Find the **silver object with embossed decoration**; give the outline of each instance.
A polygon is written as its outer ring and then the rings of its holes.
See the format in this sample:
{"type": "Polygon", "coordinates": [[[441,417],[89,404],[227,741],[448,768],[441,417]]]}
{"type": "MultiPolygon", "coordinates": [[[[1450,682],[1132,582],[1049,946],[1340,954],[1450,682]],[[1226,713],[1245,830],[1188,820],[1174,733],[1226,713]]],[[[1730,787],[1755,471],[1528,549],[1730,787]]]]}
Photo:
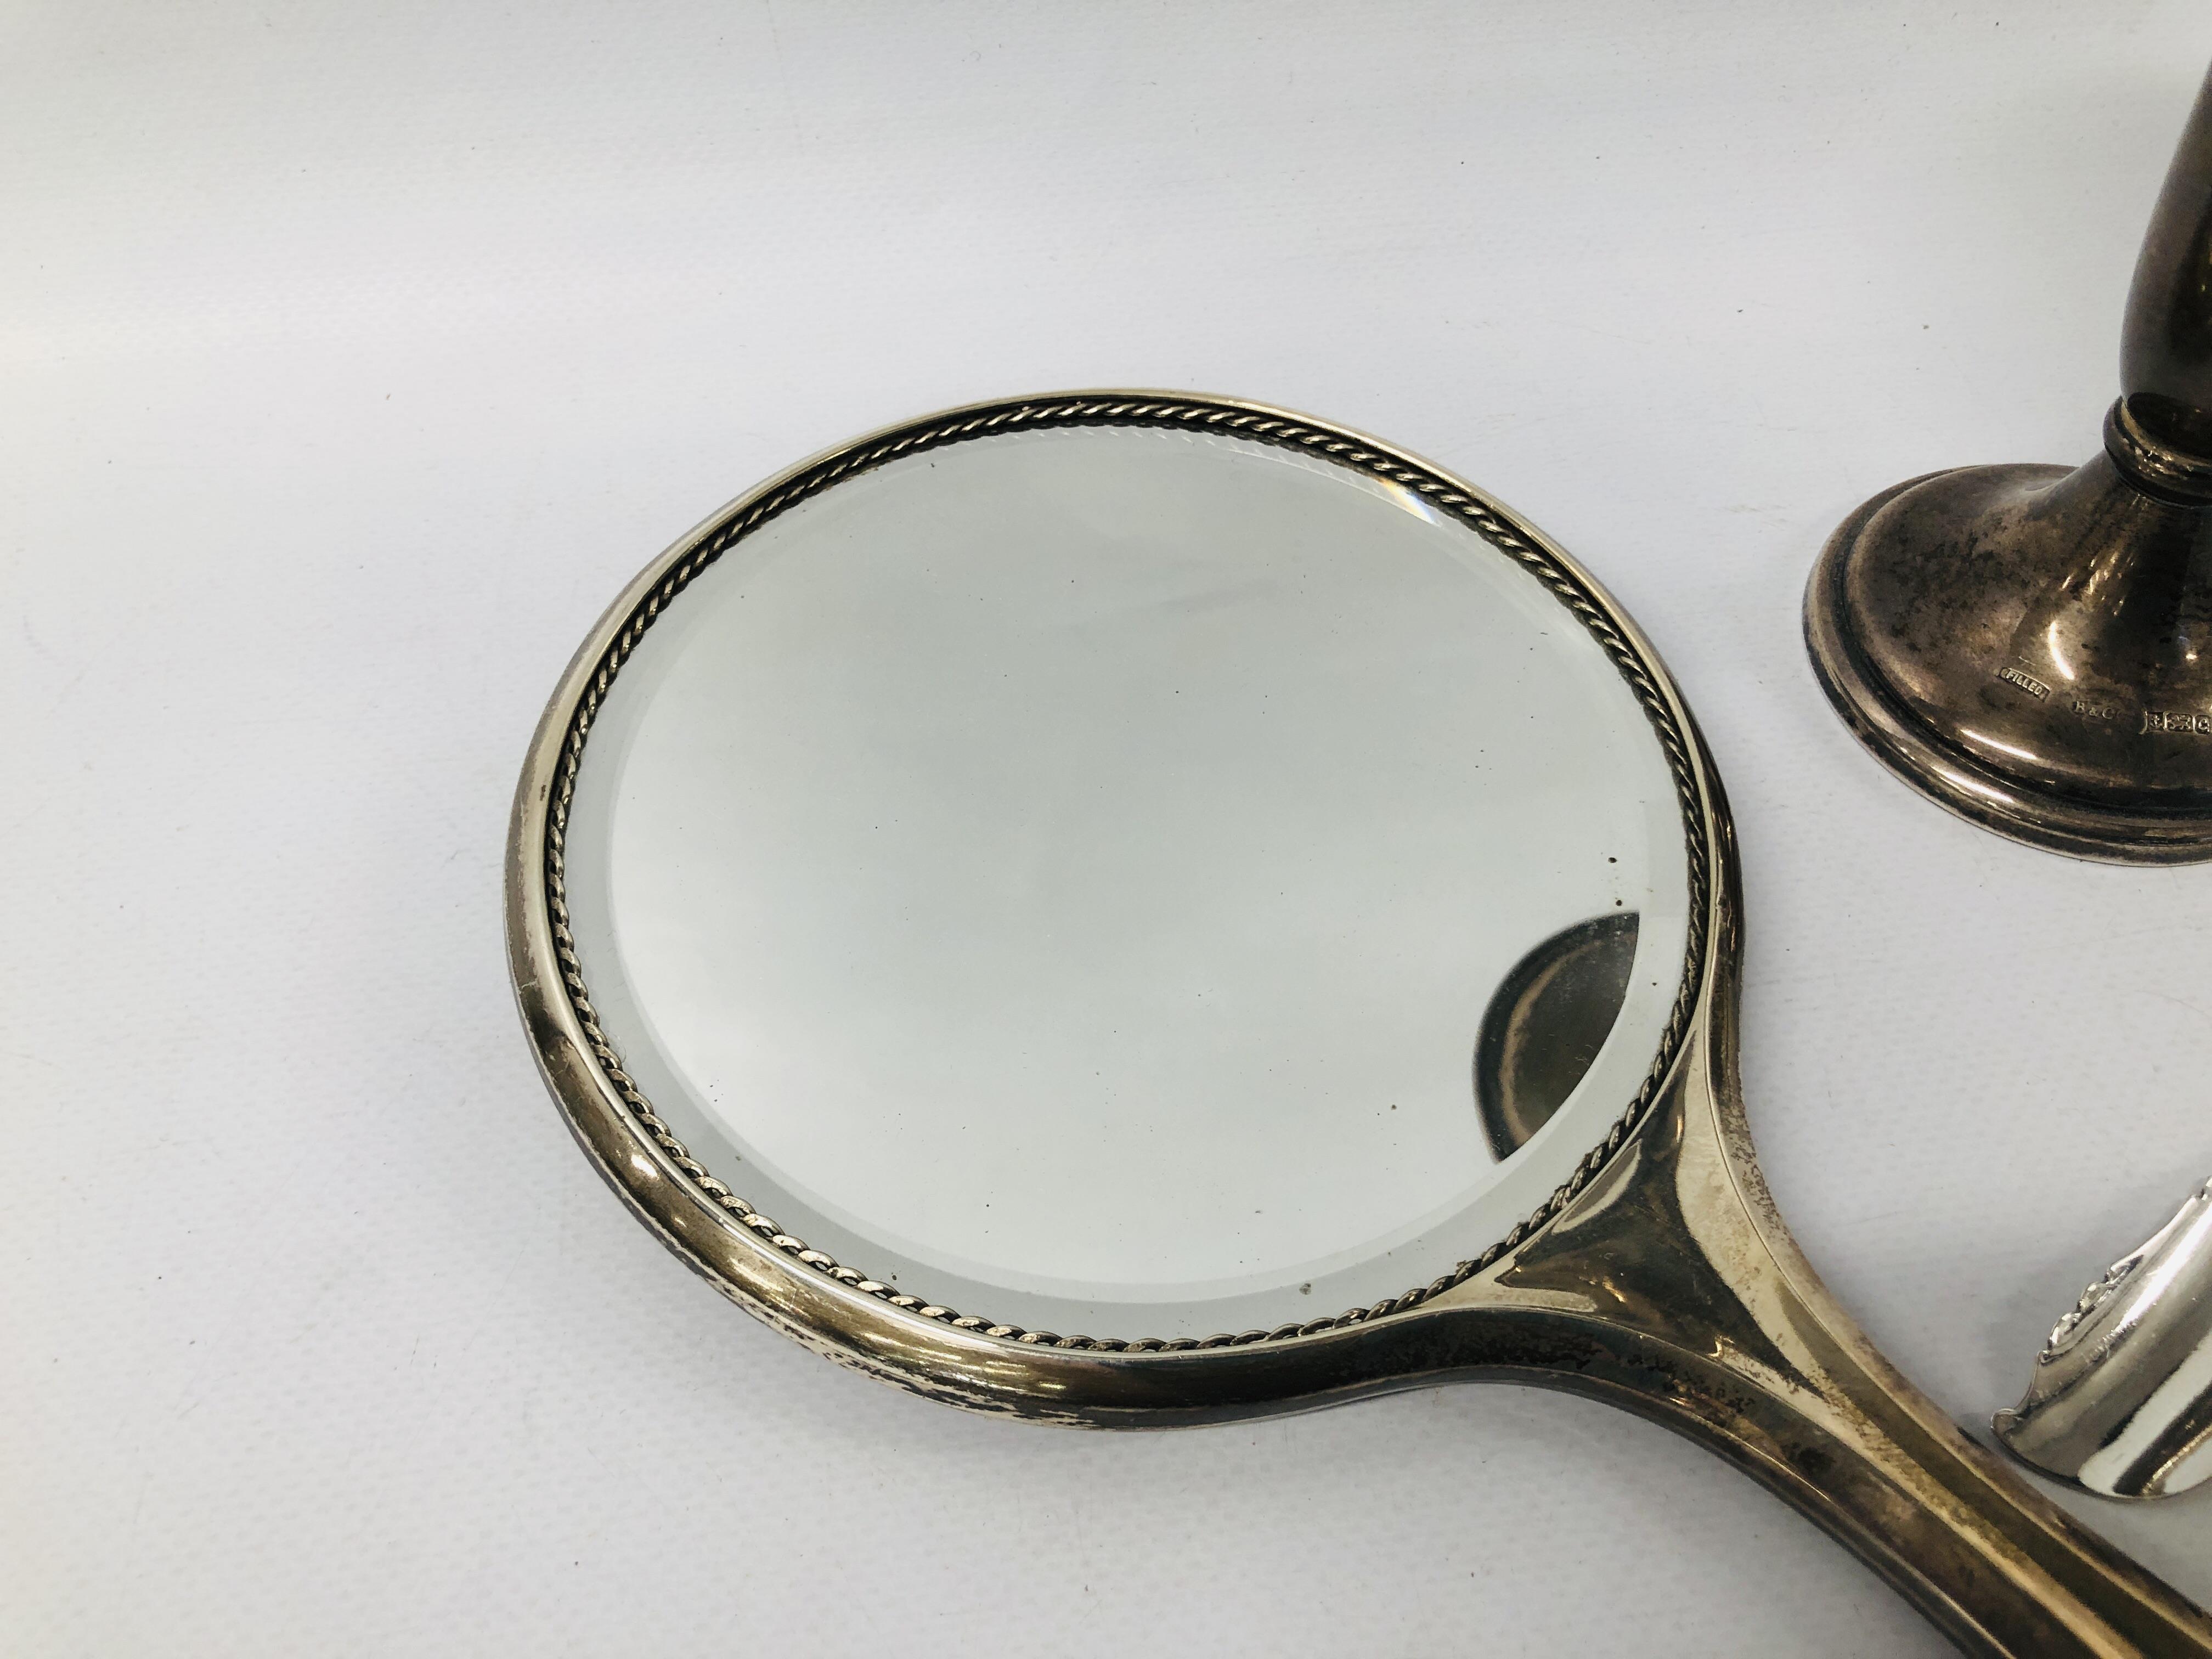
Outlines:
{"type": "Polygon", "coordinates": [[[2212,1182],[2206,1182],[2155,1236],[2113,1265],[2060,1321],[2037,1359],[2034,1376],[2019,1407],[1996,1413],[1992,1425],[2006,1449],[2035,1468],[2088,1492],[2118,1498],[2155,1498],[2185,1491],[2212,1477],[2212,1182]]]}
{"type": "Polygon", "coordinates": [[[1759,1176],[1738,1081],[1738,864],[1720,781],[1678,690],[1632,622],[1571,558],[1494,498],[1398,449],[1288,410],[1192,394],[1111,391],[999,400],[904,422],[808,461],[735,501],[648,566],[588,636],[548,708],[519,787],[508,865],[509,944],[519,1003],[545,1077],[584,1150],[618,1194],[691,1267],[777,1329],[842,1363],[947,1404],[1075,1426],[1143,1427],[1236,1420],[1457,1380],[1550,1385],[1632,1409],[1716,1449],[1856,1552],[1970,1653],[2040,1659],[2212,1653],[2212,1619],[2037,1492],[1885,1362],[1805,1262],[1759,1176]]]}

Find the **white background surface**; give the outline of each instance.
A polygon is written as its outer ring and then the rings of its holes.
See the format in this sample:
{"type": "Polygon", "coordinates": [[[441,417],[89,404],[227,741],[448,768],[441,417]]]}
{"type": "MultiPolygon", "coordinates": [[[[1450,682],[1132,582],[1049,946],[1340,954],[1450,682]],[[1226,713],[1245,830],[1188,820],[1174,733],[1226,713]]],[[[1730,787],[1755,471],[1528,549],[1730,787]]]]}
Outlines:
{"type": "MultiPolygon", "coordinates": [[[[625,1217],[571,1147],[532,1071],[503,982],[497,875],[508,791],[532,724],[574,641],[637,565],[715,504],[790,460],[877,423],[975,397],[1086,383],[1190,386],[1303,407],[1426,453],[1520,506],[1595,568],[1660,643],[1703,720],[1737,808],[1751,909],[1745,1056],[1754,1127],[1778,1200],[1831,1284],[1902,1367],[1969,1424],[2014,1397],[2051,1318],[2212,1167],[2203,1082],[2212,1051],[2212,872],[2094,869],[2011,846],[1922,805],[1858,752],[1820,701],[1796,634],[1803,573],[1833,522],[1877,487],[1949,462],[2082,459],[2094,448],[2134,249],[2212,36],[2199,4],[2014,7],[864,8],[18,6],[0,21],[0,529],[6,554],[0,1213],[0,1648],[23,1655],[773,1652],[1892,1654],[1940,1650],[1901,1602],[1806,1524],[1706,1455],[1605,1407],[1500,1388],[1435,1392],[1245,1429],[1093,1437],[964,1417],[831,1369],[722,1304],[625,1217]]],[[[2199,1598],[2212,1597],[2212,1492],[2159,1508],[2084,1510],[2199,1598]]]]}

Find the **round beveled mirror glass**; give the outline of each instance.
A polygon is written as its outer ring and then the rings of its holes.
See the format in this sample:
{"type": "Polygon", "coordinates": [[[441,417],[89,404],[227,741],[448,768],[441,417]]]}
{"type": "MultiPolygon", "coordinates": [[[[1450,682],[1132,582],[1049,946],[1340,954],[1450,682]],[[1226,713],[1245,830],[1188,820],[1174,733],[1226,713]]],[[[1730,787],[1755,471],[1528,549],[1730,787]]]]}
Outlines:
{"type": "Polygon", "coordinates": [[[1326,454],[1207,430],[1081,424],[969,437],[852,472],[755,526],[663,605],[605,688],[583,744],[557,857],[582,982],[622,1069],[703,1166],[811,1246],[928,1301],[1027,1328],[1169,1339],[1316,1318],[1399,1294],[1491,1246],[1564,1182],[1636,1097],[1674,1034],[1690,949],[1689,853],[1678,779],[1622,653],[1563,596],[1541,552],[1503,547],[1419,490],[1326,454]]]}

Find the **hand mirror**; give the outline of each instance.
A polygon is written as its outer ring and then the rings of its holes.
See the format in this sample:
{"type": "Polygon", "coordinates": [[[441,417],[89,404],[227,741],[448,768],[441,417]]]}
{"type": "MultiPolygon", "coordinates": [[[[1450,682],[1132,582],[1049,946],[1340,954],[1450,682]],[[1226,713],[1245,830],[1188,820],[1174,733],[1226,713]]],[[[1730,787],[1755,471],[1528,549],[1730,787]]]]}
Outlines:
{"type": "Polygon", "coordinates": [[[1692,720],[1654,651],[1579,565],[1494,499],[1401,451],[1306,417],[1224,399],[1114,392],[975,405],[887,430],[799,465],[715,514],[640,575],[580,649],[533,741],[512,826],[507,916],[518,998],[549,1085],[601,1174],[670,1248],[738,1304],[822,1354],[948,1403],[1066,1425],[1145,1427],[1294,1411],[1446,1380],[1518,1380],[1609,1399],[1711,1445],[1826,1528],[1971,1650],[2024,1655],[2212,1652],[2212,1622],[2015,1478],[1887,1365],[1821,1287],[1773,1211],[1754,1162],[1735,1079],[1737,878],[1723,797],[1692,720]]]}

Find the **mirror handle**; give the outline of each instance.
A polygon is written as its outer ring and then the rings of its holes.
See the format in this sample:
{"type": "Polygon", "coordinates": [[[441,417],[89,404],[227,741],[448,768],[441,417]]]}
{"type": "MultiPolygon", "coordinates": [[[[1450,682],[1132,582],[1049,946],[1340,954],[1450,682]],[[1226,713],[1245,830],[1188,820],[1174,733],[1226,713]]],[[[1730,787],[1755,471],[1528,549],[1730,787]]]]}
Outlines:
{"type": "Polygon", "coordinates": [[[1463,1307],[1459,1374],[1539,1383],[1603,1399],[1695,1438],[1751,1474],[1858,1555],[1968,1652],[2029,1659],[2150,1654],[2212,1656],[2212,1618],[2033,1488],[1890,1366],[1822,1285],[1778,1216],[1753,1155],[1735,1075],[1733,987],[1720,987],[1715,1026],[1687,1048],[1669,1089],[1601,1176],[1522,1250],[1431,1305],[1463,1307]]]}

